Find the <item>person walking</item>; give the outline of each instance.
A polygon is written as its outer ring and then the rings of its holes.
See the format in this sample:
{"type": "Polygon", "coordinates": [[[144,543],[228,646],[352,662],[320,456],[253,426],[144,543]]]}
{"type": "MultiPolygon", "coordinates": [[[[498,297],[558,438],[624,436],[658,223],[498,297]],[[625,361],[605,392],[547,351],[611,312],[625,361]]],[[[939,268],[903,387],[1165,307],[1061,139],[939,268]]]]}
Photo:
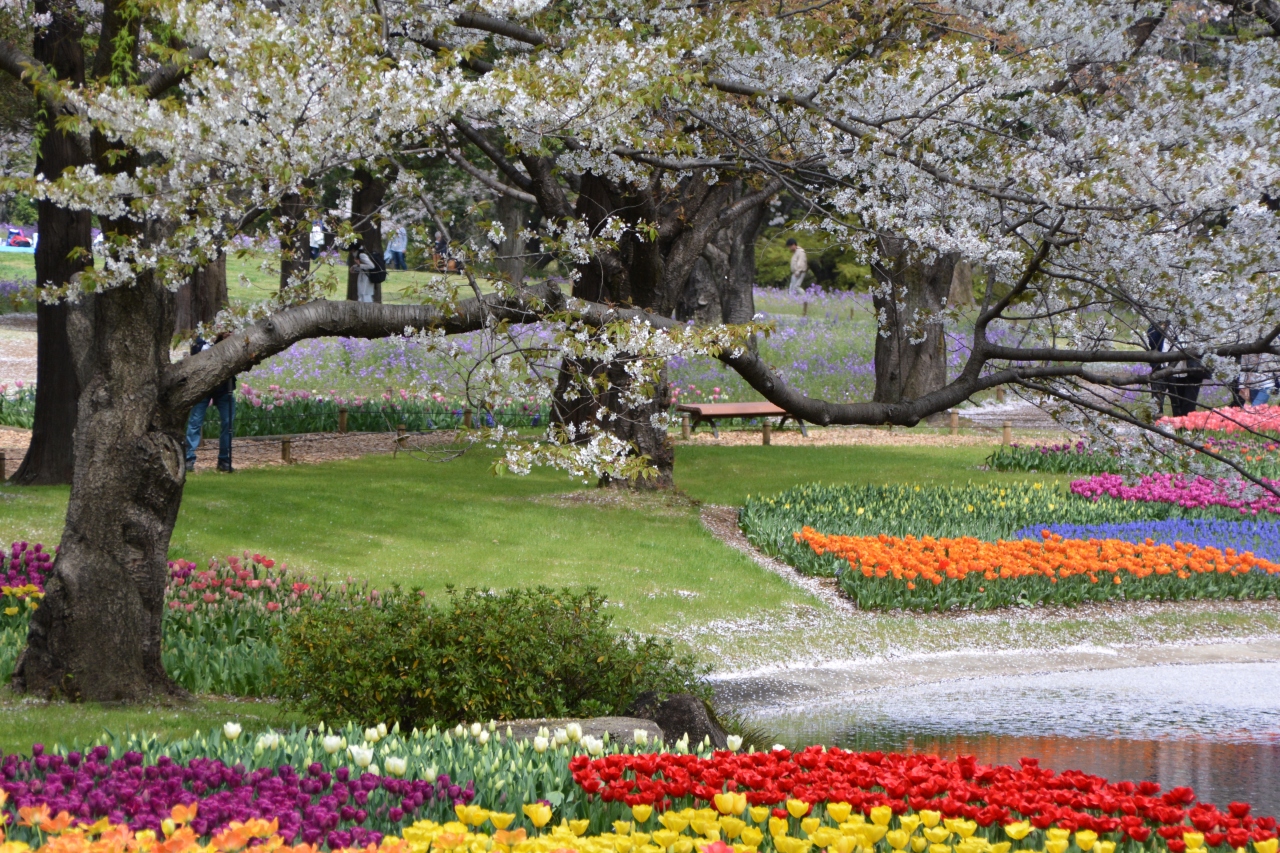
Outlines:
{"type": "Polygon", "coordinates": [[[791,276],[789,286],[789,295],[798,295],[803,288],[803,284],[808,271],[807,254],[794,238],[788,238],[786,244],[792,255],[790,263],[791,276]]]}
{"type": "Polygon", "coordinates": [[[349,267],[357,272],[357,302],[374,302],[374,287],[370,275],[379,270],[379,266],[365,250],[361,241],[357,240],[350,248],[349,259],[349,267]]]}
{"type": "Polygon", "coordinates": [[[318,259],[325,244],[325,236],[320,222],[314,222],[309,235],[310,258],[314,261],[318,259]]]}
{"type": "MultiPolygon", "coordinates": [[[[234,376],[213,390],[208,398],[201,401],[194,406],[189,417],[186,441],[186,472],[195,472],[196,452],[201,442],[203,428],[208,407],[212,403],[219,412],[220,421],[219,451],[216,470],[226,473],[233,473],[232,458],[232,441],[234,429],[234,391],[236,387],[236,380],[234,376]]],[[[190,349],[192,356],[214,345],[197,336],[190,349]]],[[[217,336],[216,341],[224,340],[230,334],[225,332],[217,336]]]]}
{"type": "Polygon", "coordinates": [[[407,270],[406,256],[408,237],[406,227],[398,226],[387,246],[387,267],[402,271],[407,270]]]}
{"type": "MultiPolygon", "coordinates": [[[[1149,327],[1147,333],[1148,351],[1162,353],[1168,352],[1170,345],[1165,333],[1165,327],[1159,323],[1152,323],[1149,327]]],[[[1170,383],[1166,381],[1151,381],[1150,386],[1150,392],[1152,396],[1157,418],[1163,415],[1164,401],[1165,397],[1170,394],[1170,383]]],[[[1151,363],[1151,371],[1155,372],[1163,369],[1168,366],[1169,362],[1158,362],[1151,363]]]]}

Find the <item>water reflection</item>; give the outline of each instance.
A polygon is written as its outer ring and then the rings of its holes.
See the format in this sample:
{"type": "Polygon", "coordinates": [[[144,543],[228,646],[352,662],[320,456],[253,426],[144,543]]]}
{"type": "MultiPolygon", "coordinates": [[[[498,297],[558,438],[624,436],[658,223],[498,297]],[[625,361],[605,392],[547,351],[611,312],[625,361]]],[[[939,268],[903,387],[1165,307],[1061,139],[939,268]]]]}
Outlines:
{"type": "MultiPolygon", "coordinates": [[[[1015,764],[1023,756],[1038,757],[1042,765],[1057,770],[1077,769],[1116,780],[1153,780],[1165,787],[1192,785],[1201,799],[1224,807],[1232,799],[1252,802],[1256,813],[1280,815],[1280,664],[1211,664],[1207,665],[1144,667],[1088,672],[982,678],[830,696],[799,709],[774,701],[742,709],[789,746],[821,743],[852,748],[976,755],[984,763],[1015,764]]],[[[780,698],[775,689],[757,695],[780,698]]]]}

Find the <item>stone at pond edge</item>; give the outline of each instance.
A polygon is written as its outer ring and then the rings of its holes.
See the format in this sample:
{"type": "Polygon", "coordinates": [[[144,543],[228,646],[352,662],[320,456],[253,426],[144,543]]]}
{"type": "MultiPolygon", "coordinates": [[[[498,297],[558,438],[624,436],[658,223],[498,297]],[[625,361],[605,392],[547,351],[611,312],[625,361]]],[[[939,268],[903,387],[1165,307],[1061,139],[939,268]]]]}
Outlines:
{"type": "Polygon", "coordinates": [[[612,716],[582,719],[570,718],[533,720],[522,720],[498,723],[497,731],[504,736],[509,725],[514,740],[530,740],[536,736],[540,728],[545,728],[552,733],[558,728],[564,728],[570,723],[576,723],[581,726],[583,734],[601,738],[607,731],[611,743],[626,745],[634,743],[634,730],[639,729],[646,729],[650,741],[663,737],[663,731],[654,720],[632,716],[625,717],[612,716]]]}
{"type": "Polygon", "coordinates": [[[655,720],[665,734],[668,745],[687,734],[691,749],[708,736],[713,749],[727,749],[727,734],[709,711],[704,700],[690,694],[675,694],[662,701],[653,691],[647,691],[639,696],[627,710],[629,715],[655,720]]]}

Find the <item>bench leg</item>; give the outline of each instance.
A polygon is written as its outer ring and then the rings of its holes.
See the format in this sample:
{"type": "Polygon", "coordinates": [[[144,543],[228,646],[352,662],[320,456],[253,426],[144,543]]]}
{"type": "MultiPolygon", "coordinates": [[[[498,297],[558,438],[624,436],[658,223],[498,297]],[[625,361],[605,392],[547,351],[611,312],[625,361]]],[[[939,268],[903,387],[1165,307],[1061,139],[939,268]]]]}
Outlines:
{"type": "Polygon", "coordinates": [[[718,422],[712,418],[709,422],[711,423],[713,430],[713,436],[717,439],[719,438],[718,427],[718,422]]]}
{"type": "Polygon", "coordinates": [[[802,419],[796,419],[800,427],[803,436],[807,438],[807,431],[805,423],[802,419]]]}

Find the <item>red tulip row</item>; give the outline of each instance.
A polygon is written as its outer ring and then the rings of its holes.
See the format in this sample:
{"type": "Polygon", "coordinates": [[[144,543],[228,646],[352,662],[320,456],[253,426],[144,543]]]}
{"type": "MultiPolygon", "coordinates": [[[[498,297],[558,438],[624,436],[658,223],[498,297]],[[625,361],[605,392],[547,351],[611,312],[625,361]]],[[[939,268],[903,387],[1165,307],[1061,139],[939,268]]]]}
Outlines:
{"type": "Polygon", "coordinates": [[[717,792],[743,792],[751,806],[782,806],[789,798],[815,805],[845,801],[868,815],[875,806],[889,805],[897,815],[926,810],[974,821],[984,827],[1025,819],[1038,829],[1059,828],[1119,834],[1123,838],[1145,843],[1155,832],[1173,853],[1183,853],[1183,832],[1201,832],[1209,848],[1229,844],[1232,849],[1278,837],[1276,818],[1251,816],[1248,803],[1231,803],[1226,811],[1196,800],[1193,789],[1181,787],[1162,793],[1158,783],[1113,782],[1077,771],[1057,772],[1040,767],[1035,759],[1023,758],[1019,767],[979,764],[973,756],[961,756],[952,762],[934,755],[863,753],[814,746],[795,753],[782,749],[766,753],[716,752],[712,758],[673,754],[621,754],[592,759],[580,755],[569,764],[575,781],[589,795],[610,802],[670,808],[692,801],[712,802],[717,792]]]}

